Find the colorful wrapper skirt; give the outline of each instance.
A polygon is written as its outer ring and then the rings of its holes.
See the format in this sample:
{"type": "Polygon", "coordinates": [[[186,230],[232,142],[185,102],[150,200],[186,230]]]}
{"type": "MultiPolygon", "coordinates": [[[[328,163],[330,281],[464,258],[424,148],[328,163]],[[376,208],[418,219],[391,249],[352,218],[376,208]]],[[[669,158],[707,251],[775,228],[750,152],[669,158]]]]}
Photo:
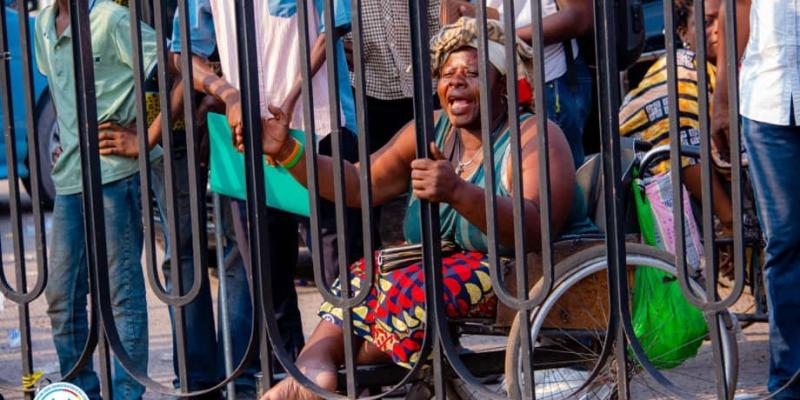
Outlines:
{"type": "MultiPolygon", "coordinates": [[[[426,315],[424,273],[421,262],[382,274],[377,271],[369,294],[362,304],[354,308],[352,313],[354,332],[391,356],[396,364],[410,368],[419,360],[424,334],[426,315]]],[[[449,318],[493,318],[496,314],[497,300],[492,289],[487,256],[483,253],[462,251],[443,258],[442,263],[445,307],[449,318]]],[[[342,327],[342,310],[325,301],[319,311],[320,318],[342,327]]],[[[363,259],[351,265],[351,290],[356,293],[365,282],[365,268],[363,259]]],[[[333,292],[339,296],[341,285],[337,279],[332,288],[333,292]]]]}

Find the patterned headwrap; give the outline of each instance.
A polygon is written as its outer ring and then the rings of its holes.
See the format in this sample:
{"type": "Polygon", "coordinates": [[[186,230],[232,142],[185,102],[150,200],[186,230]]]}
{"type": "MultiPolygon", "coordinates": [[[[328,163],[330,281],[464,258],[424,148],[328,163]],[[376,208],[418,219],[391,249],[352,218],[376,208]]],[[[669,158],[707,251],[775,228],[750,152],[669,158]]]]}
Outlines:
{"type": "MultiPolygon", "coordinates": [[[[478,48],[479,38],[479,32],[476,19],[468,17],[461,17],[457,22],[443,27],[431,40],[431,54],[433,75],[438,77],[439,70],[451,53],[465,47],[478,48]]],[[[487,20],[488,51],[489,61],[502,75],[506,75],[506,54],[504,44],[505,36],[502,24],[495,20],[487,20]]],[[[530,75],[532,64],[532,48],[515,35],[517,72],[519,78],[525,78],[531,83],[530,75]]]]}

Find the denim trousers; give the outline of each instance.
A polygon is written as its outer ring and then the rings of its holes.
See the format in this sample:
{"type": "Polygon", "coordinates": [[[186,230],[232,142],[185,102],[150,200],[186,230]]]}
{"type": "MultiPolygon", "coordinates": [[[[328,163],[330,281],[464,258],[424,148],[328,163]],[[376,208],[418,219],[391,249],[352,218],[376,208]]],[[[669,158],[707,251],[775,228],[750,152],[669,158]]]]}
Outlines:
{"type": "MultiPolygon", "coordinates": [[[[132,176],[103,185],[102,190],[108,263],[99,267],[108,269],[114,322],[123,346],[135,364],[127,366],[143,373],[147,371],[148,355],[148,323],[144,281],[141,262],[143,234],[139,175],[132,176]]],[[[56,195],[52,217],[52,234],[47,285],[45,294],[48,305],[47,313],[51,322],[53,338],[62,374],[69,372],[77,362],[88,338],[89,330],[87,307],[89,288],[82,193],[69,195],[56,195]]],[[[114,399],[140,399],[145,388],[129,376],[114,357],[113,384],[114,399]]],[[[82,388],[91,399],[100,399],[99,381],[90,359],[70,382],[82,388]]]]}
{"type": "Polygon", "coordinates": [[[563,131],[571,149],[576,169],[583,163],[585,156],[583,146],[583,132],[592,107],[592,76],[584,60],[579,55],[570,67],[572,68],[572,78],[568,73],[547,83],[545,87],[545,94],[548,118],[556,123],[563,131]]]}
{"type": "MultiPolygon", "coordinates": [[[[172,264],[180,266],[183,294],[194,285],[194,262],[192,244],[192,235],[188,167],[185,151],[176,151],[173,157],[173,166],[175,177],[172,190],[177,202],[176,223],[178,234],[177,251],[178,263],[172,261],[172,248],[174,241],[169,234],[166,192],[167,192],[163,158],[153,162],[151,166],[152,188],[159,208],[162,230],[164,234],[164,259],[162,265],[166,291],[172,291],[173,286],[171,272],[172,264]]],[[[188,379],[188,391],[195,391],[212,387],[222,379],[216,352],[208,349],[217,349],[217,344],[209,279],[207,271],[202,271],[200,289],[194,300],[183,308],[185,327],[185,354],[188,379]]],[[[170,320],[172,328],[173,356],[173,368],[175,375],[179,375],[176,334],[173,307],[169,307],[170,320]]],[[[172,383],[177,389],[180,385],[177,379],[172,383]]]]}
{"type": "MultiPolygon", "coordinates": [[[[272,269],[272,279],[270,287],[265,289],[272,296],[279,333],[284,343],[284,349],[296,358],[305,343],[294,278],[297,263],[299,239],[297,218],[293,215],[276,209],[268,208],[267,217],[267,236],[269,240],[269,264],[272,269]]],[[[226,239],[226,265],[225,270],[228,287],[228,313],[230,328],[235,337],[232,344],[234,366],[238,364],[245,355],[248,337],[252,327],[252,315],[253,311],[248,277],[251,273],[251,265],[246,202],[222,196],[223,216],[226,239]]],[[[252,375],[259,370],[256,359],[247,372],[236,380],[237,394],[243,389],[253,393],[256,385],[252,375]]],[[[282,371],[275,360],[272,364],[275,372],[282,371]]]]}
{"type": "MultiPolygon", "coordinates": [[[[759,218],[766,240],[765,272],[769,315],[769,352],[770,356],[768,389],[773,393],[785,385],[800,368],[800,290],[800,202],[800,181],[794,175],[794,171],[800,164],[800,127],[794,123],[790,126],[776,126],[743,118],[743,132],[746,149],[750,158],[749,171],[752,182],[759,218]]],[[[800,399],[800,383],[796,382],[789,389],[774,397],[778,399],[800,399]]]]}

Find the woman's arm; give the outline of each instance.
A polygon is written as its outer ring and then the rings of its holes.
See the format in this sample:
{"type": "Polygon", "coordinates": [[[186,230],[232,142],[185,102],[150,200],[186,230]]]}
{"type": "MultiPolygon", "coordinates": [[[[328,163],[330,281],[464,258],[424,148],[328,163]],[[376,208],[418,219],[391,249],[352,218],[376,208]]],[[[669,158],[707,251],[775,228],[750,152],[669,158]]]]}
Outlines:
{"type": "MultiPolygon", "coordinates": [[[[407,191],[410,173],[410,165],[416,154],[416,142],[414,124],[412,120],[403,128],[383,147],[371,156],[371,164],[372,206],[380,205],[407,191]]],[[[288,136],[289,116],[279,108],[271,105],[269,110],[275,118],[263,119],[262,138],[262,151],[278,160],[285,159],[294,147],[293,140],[286,140],[288,136]]],[[[317,161],[317,172],[320,197],[334,202],[333,160],[330,156],[316,155],[304,150],[303,159],[288,170],[296,180],[305,186],[308,186],[307,171],[305,157],[315,156],[317,161]]],[[[362,206],[360,195],[360,163],[343,162],[343,173],[345,184],[345,199],[347,207],[357,208],[362,206]]],[[[236,135],[235,142],[238,149],[243,152],[243,135],[236,135]]]]}

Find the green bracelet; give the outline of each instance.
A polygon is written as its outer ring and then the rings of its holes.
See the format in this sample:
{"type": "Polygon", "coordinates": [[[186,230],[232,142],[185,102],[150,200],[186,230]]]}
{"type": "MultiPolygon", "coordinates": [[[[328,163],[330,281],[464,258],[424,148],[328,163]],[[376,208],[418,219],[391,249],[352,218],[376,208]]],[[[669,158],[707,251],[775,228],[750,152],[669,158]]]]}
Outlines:
{"type": "Polygon", "coordinates": [[[280,163],[286,170],[294,168],[299,162],[303,156],[304,148],[303,144],[295,139],[291,139],[296,142],[296,147],[290,159],[285,163],[280,163]]]}

